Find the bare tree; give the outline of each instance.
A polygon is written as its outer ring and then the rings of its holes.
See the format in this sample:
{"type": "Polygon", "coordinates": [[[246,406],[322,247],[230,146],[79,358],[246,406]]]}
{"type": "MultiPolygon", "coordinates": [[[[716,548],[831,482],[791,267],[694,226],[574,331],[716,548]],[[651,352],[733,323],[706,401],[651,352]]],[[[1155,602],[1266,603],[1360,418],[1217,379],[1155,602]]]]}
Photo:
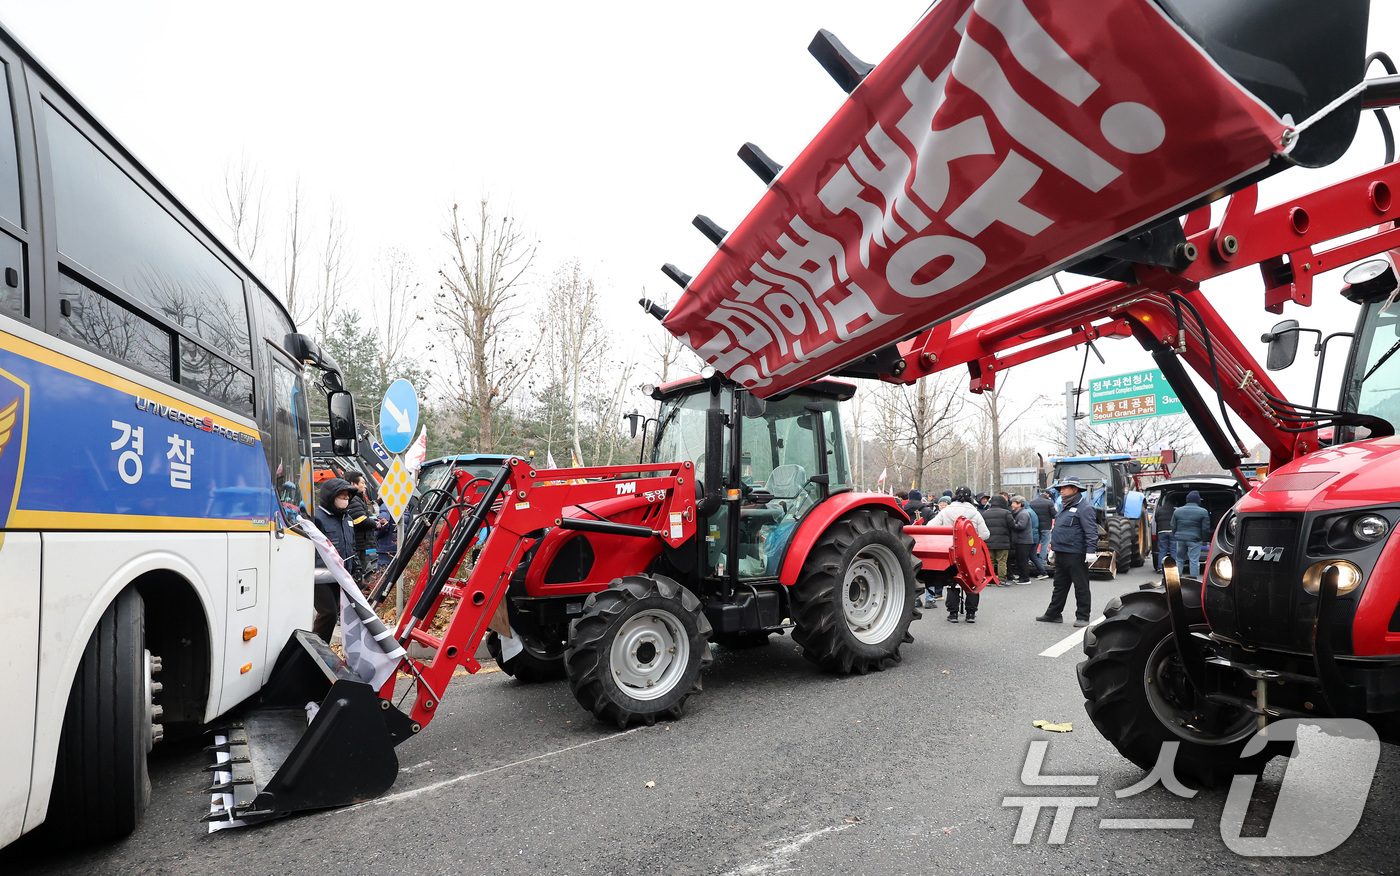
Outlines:
{"type": "Polygon", "coordinates": [[[302,263],[309,236],[305,223],[305,202],[299,175],[293,183],[290,203],[287,208],[283,244],[283,263],[282,268],[284,300],[293,319],[298,325],[310,322],[315,315],[317,309],[314,297],[300,294],[300,287],[302,263]]]}
{"type": "Polygon", "coordinates": [[[252,264],[255,260],[264,230],[264,213],[265,187],[260,170],[244,155],[240,155],[239,165],[226,164],[224,170],[221,217],[236,246],[252,264]]]}
{"type": "Polygon", "coordinates": [[[953,440],[964,402],[964,398],[955,384],[960,378],[945,372],[937,375],[923,377],[916,382],[913,392],[906,390],[901,395],[900,415],[902,428],[912,447],[913,453],[911,480],[920,490],[925,487],[925,476],[930,465],[947,458],[957,452],[953,440]]]}
{"type": "Polygon", "coordinates": [[[562,379],[562,387],[568,393],[574,454],[581,463],[585,461],[580,439],[579,418],[581,389],[601,364],[608,351],[608,337],[604,328],[598,295],[593,279],[584,275],[581,263],[575,259],[561,266],[555,273],[548,291],[548,331],[551,337],[551,355],[562,379]]]}
{"type": "Polygon", "coordinates": [[[1029,411],[1046,400],[1044,396],[1038,394],[1017,413],[1008,416],[1008,406],[1013,402],[1006,394],[1006,385],[1007,373],[1002,373],[999,387],[982,392],[982,405],[988,431],[989,442],[991,447],[991,481],[988,492],[997,493],[1002,487],[1002,443],[1008,431],[1029,411]]]}
{"type": "Polygon", "coordinates": [[[519,229],[513,216],[493,217],[488,200],[483,198],[476,213],[465,221],[454,203],[443,236],[449,243],[450,265],[439,270],[442,329],[460,370],[456,397],[472,412],[477,424],[477,449],[483,452],[494,448],[493,418],[510,400],[532,370],[538,343],[527,349],[511,325],[519,311],[518,289],[534,258],[537,246],[519,229]]]}
{"type": "Polygon", "coordinates": [[[348,284],[350,275],[347,233],[343,218],[333,198],[328,207],[324,241],[321,251],[317,282],[316,323],[318,327],[318,337],[323,339],[328,336],[341,303],[340,299],[348,284]]]}
{"type": "MultiPolygon", "coordinates": [[[[659,366],[656,382],[664,383],[670,379],[673,371],[679,371],[684,368],[697,373],[702,366],[701,360],[687,347],[668,331],[661,330],[646,334],[648,347],[659,366]]],[[[670,310],[671,301],[657,302],[664,309],[670,310]]],[[[649,297],[644,287],[641,298],[645,299],[649,297]]]]}

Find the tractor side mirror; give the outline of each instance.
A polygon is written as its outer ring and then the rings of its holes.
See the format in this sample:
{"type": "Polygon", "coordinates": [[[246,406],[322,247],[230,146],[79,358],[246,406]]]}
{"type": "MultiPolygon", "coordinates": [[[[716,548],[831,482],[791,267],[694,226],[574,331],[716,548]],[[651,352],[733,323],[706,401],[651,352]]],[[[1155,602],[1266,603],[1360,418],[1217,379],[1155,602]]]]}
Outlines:
{"type": "Polygon", "coordinates": [[[642,417],[635,408],[633,411],[623,416],[623,419],[629,420],[630,434],[632,438],[636,438],[639,423],[642,417]]]}
{"type": "Polygon", "coordinates": [[[743,408],[742,413],[745,418],[754,419],[762,418],[766,412],[766,401],[750,393],[745,393],[743,403],[743,408]]]}
{"type": "Polygon", "coordinates": [[[327,397],[329,419],[333,453],[340,456],[354,456],[357,452],[357,432],[353,396],[349,391],[331,392],[327,397]]]}
{"type": "Polygon", "coordinates": [[[1279,322],[1260,339],[1268,344],[1266,370],[1277,371],[1287,368],[1294,362],[1299,342],[1299,324],[1297,320],[1290,319],[1279,322]]]}

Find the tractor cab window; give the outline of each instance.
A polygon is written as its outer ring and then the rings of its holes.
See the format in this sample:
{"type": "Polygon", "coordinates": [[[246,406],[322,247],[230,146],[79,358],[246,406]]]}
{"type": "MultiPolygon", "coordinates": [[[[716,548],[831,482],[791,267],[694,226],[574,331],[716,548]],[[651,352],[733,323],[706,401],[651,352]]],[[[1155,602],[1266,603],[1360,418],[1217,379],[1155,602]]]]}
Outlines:
{"type": "MultiPolygon", "coordinates": [[[[653,462],[694,462],[697,481],[703,481],[707,460],[705,443],[706,423],[706,412],[711,404],[708,392],[697,392],[663,401],[659,415],[660,422],[654,444],[653,462]]],[[[732,391],[726,388],[722,392],[720,407],[727,411],[730,407],[732,391]]],[[[716,463],[723,466],[723,459],[716,459],[716,463]]],[[[726,447],[728,442],[726,429],[726,447]]]]}
{"type": "Polygon", "coordinates": [[[777,575],[797,522],[821,499],[820,487],[810,479],[821,472],[818,454],[825,453],[833,487],[846,486],[846,465],[835,401],[802,394],[794,394],[768,403],[763,417],[742,419],[740,471],[744,497],[740,510],[738,573],[742,579],[777,575]],[[816,424],[818,416],[827,431],[826,446],[818,448],[816,424]],[[819,401],[825,408],[820,412],[807,411],[806,404],[819,401]]]}
{"type": "Polygon", "coordinates": [[[1354,410],[1359,413],[1383,418],[1400,429],[1400,305],[1379,301],[1369,303],[1356,338],[1356,367],[1348,386],[1350,398],[1355,400],[1354,410]]]}

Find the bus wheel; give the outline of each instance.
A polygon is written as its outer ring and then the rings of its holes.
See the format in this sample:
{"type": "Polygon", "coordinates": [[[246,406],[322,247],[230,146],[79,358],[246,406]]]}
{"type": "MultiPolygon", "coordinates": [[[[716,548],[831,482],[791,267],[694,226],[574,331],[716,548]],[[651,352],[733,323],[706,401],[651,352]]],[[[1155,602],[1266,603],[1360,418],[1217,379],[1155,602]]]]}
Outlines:
{"type": "Polygon", "coordinates": [[[127,588],[106,609],[86,647],[69,696],[62,729],[47,821],[67,839],[82,841],[110,840],[130,834],[136,827],[151,797],[146,758],[153,744],[151,689],[151,658],[145,647],[144,600],[134,588],[127,588]]]}

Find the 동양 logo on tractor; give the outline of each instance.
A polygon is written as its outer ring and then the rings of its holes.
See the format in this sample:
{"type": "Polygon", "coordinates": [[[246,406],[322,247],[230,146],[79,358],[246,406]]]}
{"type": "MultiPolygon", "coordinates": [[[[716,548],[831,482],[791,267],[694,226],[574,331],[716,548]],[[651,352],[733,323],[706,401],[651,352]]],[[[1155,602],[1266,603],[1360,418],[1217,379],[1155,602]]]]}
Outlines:
{"type": "Polygon", "coordinates": [[[1246,559],[1250,561],[1269,562],[1279,562],[1282,560],[1284,548],[1281,546],[1268,547],[1264,546],[1248,546],[1246,550],[1246,559]]]}

